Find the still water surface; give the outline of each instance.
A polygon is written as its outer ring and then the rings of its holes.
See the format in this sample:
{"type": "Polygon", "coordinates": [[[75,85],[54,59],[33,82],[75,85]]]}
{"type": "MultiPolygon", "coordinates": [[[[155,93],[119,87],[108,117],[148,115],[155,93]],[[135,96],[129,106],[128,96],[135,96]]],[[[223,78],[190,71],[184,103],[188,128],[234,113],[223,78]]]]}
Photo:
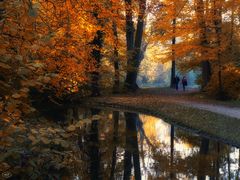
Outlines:
{"type": "MultiPolygon", "coordinates": [[[[39,155],[35,151],[35,156],[40,156],[42,161],[38,160],[32,162],[30,161],[32,154],[25,155],[24,162],[21,162],[21,167],[27,164],[27,171],[23,173],[13,174],[12,179],[74,179],[78,180],[99,179],[144,179],[148,180],[155,179],[196,179],[200,180],[209,179],[240,179],[240,158],[239,149],[210,139],[205,138],[169,124],[162,119],[146,115],[119,111],[92,109],[79,107],[75,107],[54,115],[51,119],[55,122],[54,117],[62,117],[61,122],[61,127],[70,126],[70,130],[75,129],[70,125],[83,121],[88,121],[83,125],[79,126],[75,134],[77,138],[68,140],[73,142],[74,148],[67,149],[60,147],[56,150],[54,146],[50,143],[38,144],[39,151],[39,155]],[[53,156],[61,166],[57,167],[50,166],[45,169],[46,164],[51,164],[53,156]],[[46,154],[51,155],[48,159],[46,154]],[[60,157],[54,154],[60,154],[60,157]],[[29,173],[30,171],[35,173],[29,173]]],[[[48,128],[48,132],[55,131],[48,128]]],[[[68,133],[63,136],[68,138],[68,133]]]]}

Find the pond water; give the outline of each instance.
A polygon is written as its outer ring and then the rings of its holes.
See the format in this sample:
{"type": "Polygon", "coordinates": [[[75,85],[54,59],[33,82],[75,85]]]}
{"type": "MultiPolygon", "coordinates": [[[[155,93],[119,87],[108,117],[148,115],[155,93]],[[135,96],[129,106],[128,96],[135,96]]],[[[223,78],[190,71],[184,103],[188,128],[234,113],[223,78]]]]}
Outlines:
{"type": "Polygon", "coordinates": [[[73,179],[77,180],[98,179],[172,179],[240,179],[240,158],[239,149],[210,139],[205,138],[169,124],[162,119],[146,115],[126,112],[108,110],[92,109],[79,107],[75,107],[67,110],[61,111],[50,116],[41,117],[30,130],[25,132],[16,137],[16,142],[22,142],[18,146],[12,147],[1,154],[5,156],[5,160],[1,159],[2,175],[3,178],[18,179],[73,179]],[[13,155],[5,155],[11,151],[13,155]],[[46,120],[51,121],[51,123],[46,123],[46,120]],[[24,136],[22,140],[17,139],[24,136]]]}

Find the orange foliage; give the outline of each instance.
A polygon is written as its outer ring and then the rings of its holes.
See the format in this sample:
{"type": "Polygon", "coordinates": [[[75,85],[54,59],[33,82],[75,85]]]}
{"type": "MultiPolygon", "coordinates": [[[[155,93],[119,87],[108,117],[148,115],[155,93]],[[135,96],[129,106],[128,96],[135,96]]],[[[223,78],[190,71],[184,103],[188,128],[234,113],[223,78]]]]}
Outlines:
{"type": "MultiPolygon", "coordinates": [[[[240,97],[240,68],[235,66],[231,64],[225,66],[222,72],[223,85],[223,89],[226,94],[225,95],[230,98],[238,99],[239,101],[240,97]]],[[[215,96],[217,95],[219,83],[218,82],[218,73],[217,71],[212,74],[212,76],[211,81],[206,89],[208,90],[209,94],[215,96]]]]}

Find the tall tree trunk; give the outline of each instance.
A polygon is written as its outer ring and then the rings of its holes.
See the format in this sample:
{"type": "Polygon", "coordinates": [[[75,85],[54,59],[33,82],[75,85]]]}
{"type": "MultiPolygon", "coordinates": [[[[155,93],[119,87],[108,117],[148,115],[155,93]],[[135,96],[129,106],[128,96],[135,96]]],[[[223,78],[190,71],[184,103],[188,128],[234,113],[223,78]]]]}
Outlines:
{"type": "Polygon", "coordinates": [[[222,0],[214,0],[214,21],[216,36],[216,45],[218,50],[217,53],[218,72],[218,89],[217,98],[220,99],[225,99],[225,96],[222,83],[222,70],[221,53],[221,43],[222,23],[222,0]]]}
{"type": "Polygon", "coordinates": [[[216,161],[216,173],[215,171],[216,175],[216,179],[219,179],[219,175],[220,163],[220,146],[219,142],[217,142],[216,147],[216,152],[217,156],[216,161]]]}
{"type": "Polygon", "coordinates": [[[208,45],[209,44],[207,38],[207,34],[205,18],[204,13],[204,4],[203,0],[196,0],[196,13],[198,21],[198,25],[200,29],[200,35],[199,37],[200,41],[200,45],[203,50],[201,50],[201,59],[202,77],[202,90],[204,89],[210,80],[211,76],[211,66],[209,61],[205,59],[203,59],[206,55],[206,51],[204,48],[206,48],[208,45]]]}
{"type": "Polygon", "coordinates": [[[125,0],[126,10],[126,29],[127,49],[127,59],[128,57],[127,64],[127,73],[125,82],[125,86],[128,90],[135,91],[138,87],[136,82],[137,78],[138,70],[140,64],[141,54],[141,48],[142,40],[144,25],[144,18],[146,6],[146,0],[139,0],[139,11],[137,23],[137,28],[135,36],[135,42],[134,39],[134,26],[132,18],[133,18],[132,7],[132,1],[130,0],[125,0]]]}
{"type": "MultiPolygon", "coordinates": [[[[103,45],[103,32],[100,30],[98,30],[95,35],[94,39],[91,44],[93,45],[92,56],[94,58],[95,62],[95,71],[91,73],[92,78],[91,79],[92,83],[91,84],[92,96],[99,96],[100,94],[99,79],[100,79],[99,75],[100,76],[99,70],[102,56],[101,53],[101,49],[103,45]]],[[[97,12],[94,12],[93,15],[96,20],[97,20],[100,25],[102,25],[101,19],[99,19],[98,14],[97,12]]]]}
{"type": "Polygon", "coordinates": [[[140,160],[139,155],[138,143],[137,132],[137,124],[138,115],[134,113],[125,113],[126,127],[126,145],[124,161],[124,180],[129,180],[130,178],[132,165],[132,161],[133,159],[134,171],[135,179],[140,180],[141,180],[140,160]]]}
{"type": "Polygon", "coordinates": [[[175,35],[176,29],[176,18],[174,18],[172,24],[173,28],[173,32],[172,45],[172,59],[171,74],[171,81],[170,86],[171,88],[175,88],[175,81],[174,81],[176,74],[176,64],[175,57],[176,59],[175,54],[175,49],[174,45],[176,44],[176,39],[175,35]]]}

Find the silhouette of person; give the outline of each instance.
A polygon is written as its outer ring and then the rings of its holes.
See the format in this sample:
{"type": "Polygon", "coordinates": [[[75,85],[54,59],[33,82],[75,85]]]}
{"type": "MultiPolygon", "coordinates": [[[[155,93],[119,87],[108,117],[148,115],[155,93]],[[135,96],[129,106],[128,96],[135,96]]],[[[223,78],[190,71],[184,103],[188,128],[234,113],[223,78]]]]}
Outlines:
{"type": "Polygon", "coordinates": [[[183,76],[182,81],[183,91],[185,91],[187,84],[187,80],[185,76],[183,76]]]}
{"type": "Polygon", "coordinates": [[[176,74],[175,79],[175,87],[178,92],[178,86],[180,79],[176,74]]]}

